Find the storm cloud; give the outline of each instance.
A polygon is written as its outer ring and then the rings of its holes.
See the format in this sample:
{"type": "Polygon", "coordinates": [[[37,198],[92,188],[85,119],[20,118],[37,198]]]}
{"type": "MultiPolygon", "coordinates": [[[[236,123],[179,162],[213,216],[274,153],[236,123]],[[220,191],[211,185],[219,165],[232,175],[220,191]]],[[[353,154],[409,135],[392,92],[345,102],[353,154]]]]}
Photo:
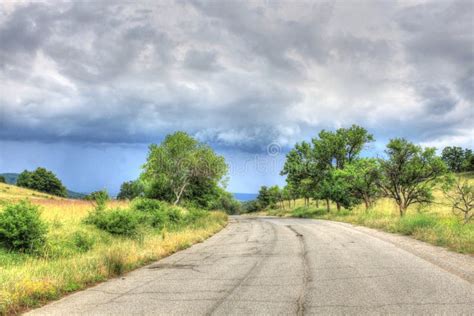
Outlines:
{"type": "Polygon", "coordinates": [[[4,3],[0,15],[1,140],[70,141],[124,143],[144,143],[161,139],[165,133],[182,129],[218,146],[249,150],[277,141],[284,146],[315,134],[320,128],[334,128],[354,123],[362,124],[384,139],[401,134],[418,142],[435,143],[455,136],[467,147],[472,140],[474,54],[473,49],[473,1],[417,1],[297,2],[250,2],[213,1],[113,4],[105,2],[4,3]]]}

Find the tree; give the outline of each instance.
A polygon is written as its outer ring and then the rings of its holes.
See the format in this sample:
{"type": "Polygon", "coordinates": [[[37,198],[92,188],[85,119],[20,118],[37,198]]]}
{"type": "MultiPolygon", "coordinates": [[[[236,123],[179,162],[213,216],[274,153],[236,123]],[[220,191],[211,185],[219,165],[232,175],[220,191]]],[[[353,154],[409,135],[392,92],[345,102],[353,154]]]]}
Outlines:
{"type": "Polygon", "coordinates": [[[27,188],[47,193],[58,196],[65,197],[68,195],[66,189],[58,178],[54,174],[53,172],[49,171],[44,168],[39,167],[35,171],[31,172],[26,170],[19,174],[17,181],[18,186],[27,188]]]}
{"type": "Polygon", "coordinates": [[[215,199],[210,202],[211,204],[210,209],[218,210],[222,210],[229,214],[240,214],[242,207],[241,203],[235,199],[235,198],[231,193],[227,192],[223,189],[219,188],[219,196],[215,199]]]}
{"type": "Polygon", "coordinates": [[[2,175],[0,175],[0,183],[6,183],[6,178],[2,175]]]}
{"type": "Polygon", "coordinates": [[[348,128],[339,128],[334,132],[322,130],[319,134],[319,138],[312,139],[313,149],[313,155],[316,167],[316,178],[319,178],[320,187],[318,194],[321,198],[326,200],[329,210],[329,199],[333,200],[336,204],[338,212],[342,206],[350,207],[353,202],[347,195],[347,185],[339,180],[333,170],[340,170],[344,168],[346,164],[351,163],[356,160],[367,143],[374,141],[373,137],[365,128],[355,125],[348,128]]]}
{"type": "Polygon", "coordinates": [[[145,191],[149,197],[162,199],[178,204],[181,200],[189,191],[192,183],[196,183],[217,186],[227,172],[227,166],[223,157],[216,155],[212,149],[208,146],[199,142],[184,132],[177,132],[167,136],[163,142],[159,145],[152,144],[149,148],[149,153],[147,161],[143,167],[143,171],[141,178],[149,189],[145,191]]]}
{"type": "Polygon", "coordinates": [[[450,171],[455,172],[461,172],[463,169],[463,164],[465,164],[465,152],[461,147],[449,146],[443,149],[441,157],[448,167],[450,171]]]}
{"type": "Polygon", "coordinates": [[[122,183],[119,194],[117,195],[117,199],[124,200],[131,200],[144,194],[144,191],[143,184],[138,180],[134,181],[130,181],[122,183]]]}
{"type": "Polygon", "coordinates": [[[261,186],[260,190],[259,188],[259,193],[257,197],[257,201],[259,202],[259,206],[263,209],[269,206],[271,202],[271,198],[269,190],[267,186],[261,186]]]}
{"type": "Polygon", "coordinates": [[[366,210],[373,206],[374,200],[380,195],[380,191],[377,185],[380,179],[380,171],[377,159],[364,158],[366,159],[358,159],[348,164],[342,169],[337,171],[337,176],[348,188],[348,193],[356,199],[364,201],[366,210]]]}
{"type": "Polygon", "coordinates": [[[459,178],[455,180],[451,179],[451,181],[445,184],[443,188],[443,191],[446,197],[451,203],[452,209],[454,214],[458,215],[462,215],[464,224],[468,223],[474,215],[472,211],[474,204],[474,186],[469,184],[468,180],[459,178]]]}
{"type": "Polygon", "coordinates": [[[378,184],[383,193],[388,197],[394,199],[399,208],[400,216],[404,215],[407,209],[411,204],[420,203],[431,203],[433,199],[432,192],[433,188],[442,183],[442,176],[447,172],[447,168],[441,158],[436,156],[435,152],[435,148],[422,148],[404,139],[391,139],[386,150],[387,160],[379,159],[381,173],[381,177],[378,184]]]}

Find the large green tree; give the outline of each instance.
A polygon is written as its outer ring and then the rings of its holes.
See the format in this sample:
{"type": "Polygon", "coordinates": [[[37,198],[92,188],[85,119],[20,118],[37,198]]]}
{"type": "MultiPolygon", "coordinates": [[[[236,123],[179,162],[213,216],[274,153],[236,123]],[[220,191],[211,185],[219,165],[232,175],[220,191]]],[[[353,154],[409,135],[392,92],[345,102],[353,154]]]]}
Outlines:
{"type": "Polygon", "coordinates": [[[143,167],[143,171],[141,178],[147,186],[146,194],[151,197],[167,200],[177,205],[192,189],[193,184],[205,186],[218,186],[227,172],[228,168],[223,157],[218,155],[208,146],[199,142],[184,132],[181,131],[167,136],[160,145],[153,144],[149,148],[149,154],[146,162],[143,167]]]}
{"type": "Polygon", "coordinates": [[[338,128],[335,132],[322,130],[319,134],[319,138],[312,139],[313,149],[313,156],[316,173],[316,177],[320,186],[318,196],[326,201],[331,200],[335,202],[339,211],[342,206],[349,208],[358,201],[349,196],[349,188],[347,184],[339,179],[335,171],[344,169],[345,166],[355,161],[359,156],[361,152],[368,143],[374,141],[373,137],[365,128],[355,125],[348,128],[338,128]]]}
{"type": "Polygon", "coordinates": [[[67,191],[60,180],[56,176],[53,172],[49,171],[44,168],[40,167],[35,170],[30,172],[26,170],[19,174],[16,185],[23,187],[39,191],[58,196],[65,197],[67,196],[67,191]]]}
{"type": "Polygon", "coordinates": [[[433,201],[432,191],[435,187],[443,182],[442,176],[447,173],[447,167],[440,157],[436,156],[435,148],[423,148],[412,143],[403,138],[389,140],[386,151],[387,159],[379,159],[381,175],[379,186],[385,195],[393,199],[399,207],[400,216],[403,216],[410,205],[417,203],[429,203],[433,201]]]}

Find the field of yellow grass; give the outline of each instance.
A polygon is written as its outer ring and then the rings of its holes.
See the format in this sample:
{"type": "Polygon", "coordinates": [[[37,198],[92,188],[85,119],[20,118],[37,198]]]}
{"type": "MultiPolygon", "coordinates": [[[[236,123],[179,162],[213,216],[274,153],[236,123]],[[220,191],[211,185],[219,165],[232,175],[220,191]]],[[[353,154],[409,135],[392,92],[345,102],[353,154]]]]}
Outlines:
{"type": "MultiPolygon", "coordinates": [[[[48,226],[47,242],[40,255],[13,252],[0,248],[0,314],[16,314],[33,307],[39,306],[50,300],[56,299],[67,293],[82,289],[93,284],[121,274],[204,240],[224,227],[227,222],[227,216],[220,212],[211,212],[209,216],[195,223],[178,229],[157,231],[150,228],[142,230],[139,235],[132,238],[115,236],[82,222],[83,218],[93,209],[94,205],[88,201],[63,199],[9,185],[1,184],[0,189],[0,213],[4,204],[13,202],[26,197],[41,208],[41,215],[48,226]]],[[[128,206],[128,202],[110,201],[107,207],[124,208],[128,206]]]]}
{"type": "MultiPolygon", "coordinates": [[[[331,205],[331,211],[327,213],[325,202],[319,202],[311,201],[310,206],[304,206],[304,200],[297,200],[295,205],[291,202],[291,208],[285,200],[285,206],[263,212],[262,214],[293,217],[325,219],[346,222],[378,229],[390,232],[402,234],[440,246],[446,247],[451,250],[463,253],[474,254],[474,221],[464,225],[461,217],[453,214],[450,204],[441,191],[434,191],[435,200],[433,204],[422,206],[410,206],[405,216],[400,218],[397,206],[393,201],[387,198],[379,199],[373,208],[367,211],[362,204],[351,210],[342,210],[337,213],[335,205],[331,205]]],[[[459,175],[463,178],[467,179],[470,184],[474,184],[474,178],[472,173],[459,175]]]]}

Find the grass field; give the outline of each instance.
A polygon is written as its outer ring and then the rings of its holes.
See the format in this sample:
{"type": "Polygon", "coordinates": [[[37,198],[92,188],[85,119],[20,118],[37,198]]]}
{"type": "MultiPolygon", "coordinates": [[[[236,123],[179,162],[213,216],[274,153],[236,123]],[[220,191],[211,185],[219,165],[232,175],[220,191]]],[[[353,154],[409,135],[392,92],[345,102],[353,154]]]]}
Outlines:
{"type": "MultiPolygon", "coordinates": [[[[28,197],[33,203],[41,206],[42,216],[49,228],[46,244],[40,254],[17,253],[0,248],[0,314],[17,314],[29,308],[39,306],[50,300],[56,299],[67,293],[82,289],[93,284],[121,274],[204,240],[224,227],[228,221],[225,213],[213,212],[191,224],[179,228],[158,230],[144,227],[138,235],[132,238],[115,236],[89,225],[85,225],[82,220],[94,206],[88,201],[62,199],[9,185],[0,184],[0,202],[4,204],[28,197]]],[[[128,206],[127,202],[110,201],[108,207],[124,208],[128,206]]]]}
{"type": "MultiPolygon", "coordinates": [[[[295,206],[289,207],[287,201],[284,208],[279,208],[263,212],[269,215],[324,219],[351,223],[395,233],[399,233],[440,246],[446,247],[451,250],[463,253],[474,254],[474,221],[464,225],[460,217],[453,214],[448,202],[441,191],[435,191],[435,203],[423,207],[411,206],[404,217],[400,218],[397,207],[393,201],[385,198],[378,200],[374,208],[368,211],[361,205],[351,210],[342,210],[337,213],[335,205],[330,206],[332,210],[328,213],[322,201],[318,207],[313,200],[309,206],[303,206],[303,200],[297,200],[295,206]]],[[[474,173],[460,174],[460,177],[467,178],[470,183],[474,185],[474,173]]]]}

